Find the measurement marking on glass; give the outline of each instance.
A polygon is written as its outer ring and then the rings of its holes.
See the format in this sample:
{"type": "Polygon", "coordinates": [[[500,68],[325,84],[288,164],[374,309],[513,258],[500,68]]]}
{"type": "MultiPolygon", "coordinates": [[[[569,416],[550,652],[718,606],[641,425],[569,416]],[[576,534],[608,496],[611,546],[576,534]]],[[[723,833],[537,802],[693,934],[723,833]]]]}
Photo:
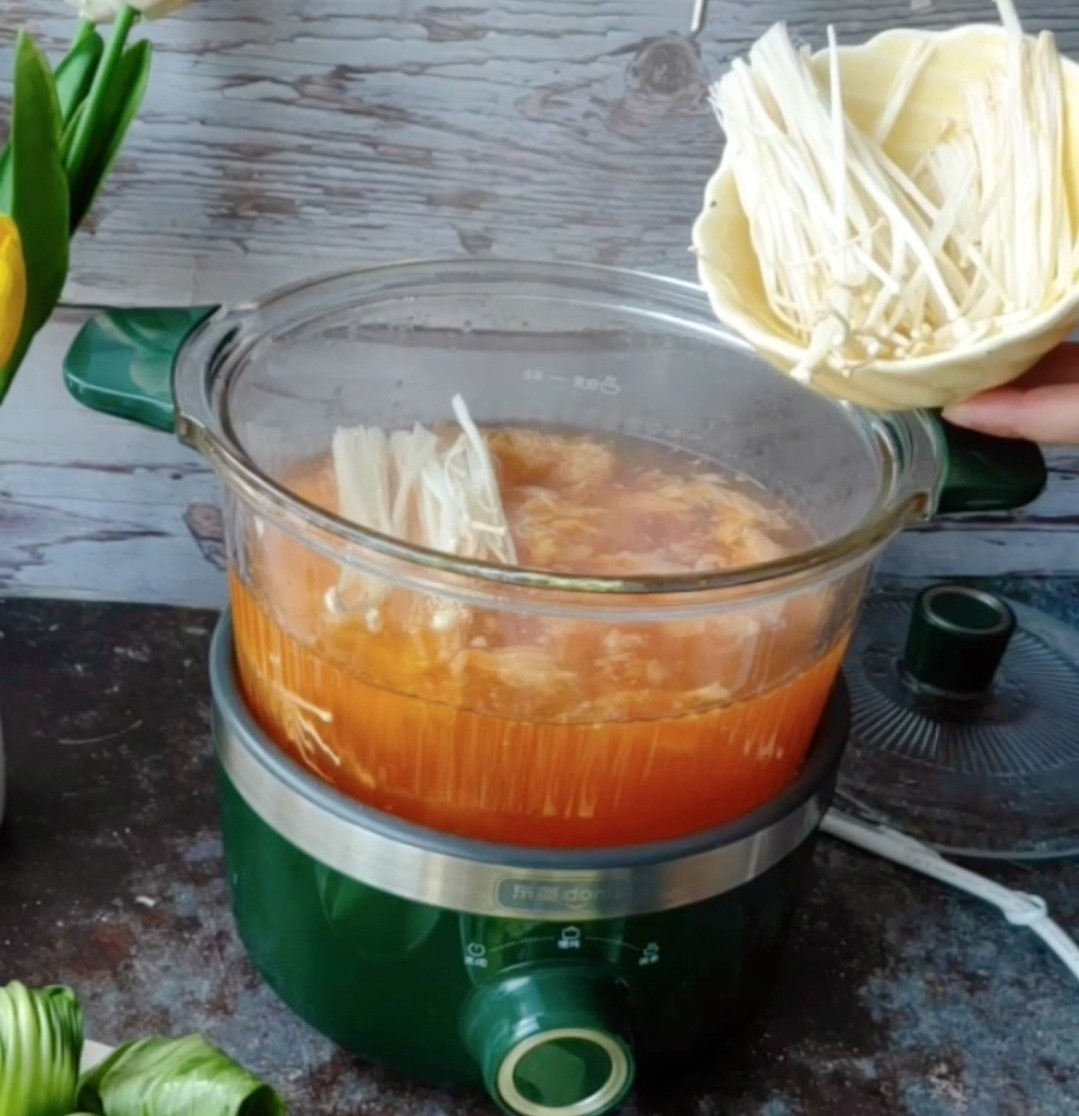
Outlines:
{"type": "Polygon", "coordinates": [[[613,375],[608,375],[602,378],[577,375],[572,377],[547,373],[540,369],[525,369],[521,376],[523,381],[535,383],[549,382],[561,385],[570,385],[575,390],[601,394],[611,397],[620,395],[622,388],[619,378],[613,375]]]}

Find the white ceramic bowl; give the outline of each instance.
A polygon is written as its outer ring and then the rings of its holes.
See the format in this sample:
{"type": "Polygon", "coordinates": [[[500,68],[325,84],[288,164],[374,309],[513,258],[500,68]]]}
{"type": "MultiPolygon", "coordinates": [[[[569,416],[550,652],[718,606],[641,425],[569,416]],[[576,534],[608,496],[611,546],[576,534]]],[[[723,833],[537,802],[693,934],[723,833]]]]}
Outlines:
{"type": "MultiPolygon", "coordinates": [[[[839,59],[847,112],[858,128],[870,132],[881,114],[895,76],[908,57],[927,40],[933,49],[884,148],[900,167],[910,171],[949,118],[964,113],[963,88],[1003,64],[1007,33],[1000,26],[969,26],[945,32],[898,30],[886,32],[859,46],[840,48],[839,59]]],[[[830,395],[882,411],[941,407],[1016,379],[1079,327],[1079,287],[1078,283],[1063,300],[1016,331],[991,338],[960,353],[943,353],[912,360],[873,363],[848,376],[823,368],[814,377],[812,386],[830,395]]],[[[757,259],[751,242],[749,223],[738,196],[731,162],[725,154],[718,170],[706,187],[704,207],[692,230],[700,278],[718,318],[752,345],[759,355],[782,372],[789,373],[803,354],[803,348],[772,312],[766,300],[757,259]]],[[[1074,221],[1079,225],[1079,65],[1063,58],[1066,110],[1065,180],[1074,221]]],[[[829,55],[823,50],[814,55],[812,65],[826,75],[829,55]]]]}

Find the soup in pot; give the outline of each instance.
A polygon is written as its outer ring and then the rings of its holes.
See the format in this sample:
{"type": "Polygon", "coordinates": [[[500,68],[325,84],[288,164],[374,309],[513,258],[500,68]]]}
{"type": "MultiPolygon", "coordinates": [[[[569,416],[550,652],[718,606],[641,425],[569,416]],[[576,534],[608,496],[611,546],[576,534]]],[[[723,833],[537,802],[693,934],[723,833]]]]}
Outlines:
{"type": "MultiPolygon", "coordinates": [[[[552,847],[600,847],[677,838],[734,820],[780,794],[799,771],[843,658],[857,592],[842,594],[851,604],[837,609],[834,590],[818,588],[720,610],[662,614],[662,600],[642,598],[650,617],[618,623],[511,607],[483,608],[351,574],[295,537],[268,526],[250,533],[245,554],[235,556],[231,585],[240,683],[256,718],[281,747],[325,781],[374,808],[444,832],[500,843],[552,847]]],[[[809,526],[767,493],[705,460],[642,440],[539,429],[498,428],[484,431],[519,567],[599,578],[691,574],[757,564],[805,550],[815,540],[809,526]]],[[[293,493],[325,509],[340,512],[341,494],[332,454],[296,469],[286,482],[293,493]]]]}

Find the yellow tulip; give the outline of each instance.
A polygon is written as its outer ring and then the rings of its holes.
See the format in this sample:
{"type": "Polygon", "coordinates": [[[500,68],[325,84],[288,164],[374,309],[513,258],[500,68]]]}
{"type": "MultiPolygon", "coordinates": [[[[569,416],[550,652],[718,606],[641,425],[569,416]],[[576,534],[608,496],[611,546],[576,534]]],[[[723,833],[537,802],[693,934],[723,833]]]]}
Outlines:
{"type": "Polygon", "coordinates": [[[4,367],[12,355],[18,341],[26,309],[27,293],[26,271],[19,231],[14,221],[8,216],[0,215],[0,368],[4,367]]]}

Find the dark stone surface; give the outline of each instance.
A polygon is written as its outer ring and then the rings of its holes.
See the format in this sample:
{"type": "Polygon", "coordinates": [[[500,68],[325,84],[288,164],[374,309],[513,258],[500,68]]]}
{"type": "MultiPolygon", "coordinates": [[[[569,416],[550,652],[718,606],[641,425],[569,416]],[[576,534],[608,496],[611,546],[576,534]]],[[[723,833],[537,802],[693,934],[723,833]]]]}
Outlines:
{"type": "MultiPolygon", "coordinates": [[[[297,1021],[278,1003],[246,962],[230,922],[217,828],[208,729],[206,658],[212,614],[135,606],[16,601],[0,604],[0,695],[9,760],[9,816],[0,835],[0,980],[71,983],[84,1001],[92,1037],[111,1044],[152,1033],[202,1032],[282,1090],[300,1116],[478,1116],[494,1111],[481,1097],[436,1094],[349,1059],[297,1021]]],[[[792,945],[782,960],[778,989],[749,1028],[712,1062],[659,1095],[637,1096],[628,1116],[1074,1116],[1079,1104],[1079,987],[1029,932],[1009,928],[992,908],[825,839],[792,945]]],[[[999,879],[1045,896],[1063,926],[1079,935],[1079,868],[1072,864],[994,868],[999,879]]],[[[1007,585],[1019,599],[1079,617],[1077,585],[1007,585]]]]}

